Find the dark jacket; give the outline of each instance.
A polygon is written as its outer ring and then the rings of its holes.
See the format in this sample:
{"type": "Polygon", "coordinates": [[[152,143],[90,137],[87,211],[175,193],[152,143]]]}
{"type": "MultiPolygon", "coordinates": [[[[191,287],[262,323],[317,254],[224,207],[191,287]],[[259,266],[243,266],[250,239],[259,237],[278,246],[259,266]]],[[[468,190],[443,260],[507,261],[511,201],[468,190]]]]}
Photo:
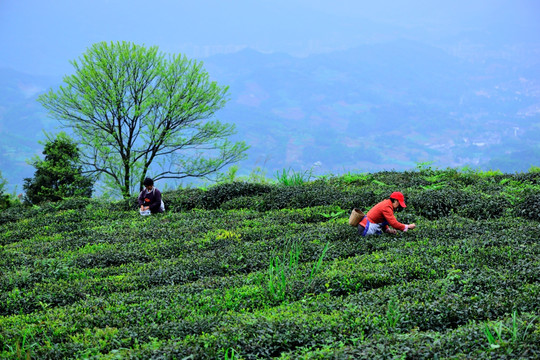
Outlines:
{"type": "Polygon", "coordinates": [[[138,198],[138,202],[139,206],[143,205],[145,206],[149,206],[151,213],[160,213],[164,211],[161,208],[162,197],[161,192],[155,187],[149,192],[145,189],[142,190],[138,198]]]}

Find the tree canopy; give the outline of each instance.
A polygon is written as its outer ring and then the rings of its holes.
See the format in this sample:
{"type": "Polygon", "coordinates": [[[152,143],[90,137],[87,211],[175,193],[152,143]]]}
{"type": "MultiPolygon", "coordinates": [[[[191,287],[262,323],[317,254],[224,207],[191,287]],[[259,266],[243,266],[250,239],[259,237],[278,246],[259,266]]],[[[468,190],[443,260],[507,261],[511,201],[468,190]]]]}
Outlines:
{"type": "Polygon", "coordinates": [[[81,162],[91,171],[104,176],[105,182],[126,197],[135,191],[141,190],[144,178],[150,174],[155,180],[164,179],[180,179],[188,177],[207,178],[229,164],[243,159],[248,148],[244,142],[232,142],[227,139],[235,133],[235,127],[212,119],[217,111],[226,105],[228,88],[211,81],[201,62],[191,60],[182,55],[166,55],[159,52],[157,47],[145,47],[126,42],[108,43],[103,42],[92,45],[77,61],[72,61],[75,73],[63,78],[64,85],[41,96],[39,100],[51,115],[73,130],[81,148],[81,162]]]}
{"type": "Polygon", "coordinates": [[[77,196],[86,197],[91,197],[93,188],[93,178],[83,175],[82,171],[82,167],[79,161],[80,157],[79,150],[76,143],[68,136],[64,133],[58,133],[55,139],[49,138],[45,144],[43,152],[46,158],[42,159],[36,157],[30,162],[36,169],[35,173],[33,178],[25,178],[23,188],[25,191],[25,201],[35,204],[45,201],[58,201],[64,198],[77,196]]]}
{"type": "Polygon", "coordinates": [[[9,207],[10,203],[8,194],[4,194],[5,191],[5,187],[7,183],[7,180],[3,178],[2,173],[0,170],[0,209],[5,209],[3,208],[9,207]]]}

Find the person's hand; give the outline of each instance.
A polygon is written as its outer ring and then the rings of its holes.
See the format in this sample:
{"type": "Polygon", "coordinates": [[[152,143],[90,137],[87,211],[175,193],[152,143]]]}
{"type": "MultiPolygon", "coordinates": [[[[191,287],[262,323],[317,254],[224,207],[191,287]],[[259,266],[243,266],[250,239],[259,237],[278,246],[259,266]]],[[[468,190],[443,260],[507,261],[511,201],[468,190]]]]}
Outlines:
{"type": "Polygon", "coordinates": [[[396,230],[394,229],[388,228],[386,231],[387,233],[392,234],[396,234],[396,230]]]}
{"type": "Polygon", "coordinates": [[[409,230],[413,230],[416,226],[413,222],[412,224],[409,224],[408,227],[409,230]]]}

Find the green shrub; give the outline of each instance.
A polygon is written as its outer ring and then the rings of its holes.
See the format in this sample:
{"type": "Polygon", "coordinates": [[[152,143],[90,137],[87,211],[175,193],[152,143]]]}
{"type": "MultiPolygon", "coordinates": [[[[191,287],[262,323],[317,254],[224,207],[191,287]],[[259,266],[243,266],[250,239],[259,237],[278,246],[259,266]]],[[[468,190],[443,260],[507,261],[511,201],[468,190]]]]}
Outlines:
{"type": "Polygon", "coordinates": [[[540,172],[529,172],[525,173],[518,173],[511,177],[515,180],[519,182],[532,184],[533,185],[540,185],[540,172]]]}
{"type": "Polygon", "coordinates": [[[257,183],[237,182],[233,182],[231,183],[227,183],[215,185],[204,192],[201,201],[202,207],[210,210],[219,208],[224,203],[238,197],[248,197],[257,196],[271,192],[272,186],[270,185],[257,183]]]}
{"type": "Polygon", "coordinates": [[[518,209],[518,215],[523,217],[529,219],[540,221],[540,192],[535,192],[528,194],[524,195],[517,207],[518,209]]]}
{"type": "MultiPolygon", "coordinates": [[[[272,187],[271,185],[256,183],[251,183],[236,181],[235,182],[219,184],[211,187],[205,191],[198,189],[184,189],[165,193],[163,196],[166,208],[169,211],[175,212],[188,211],[195,208],[211,210],[220,208],[224,204],[234,199],[239,198],[245,199],[235,202],[239,205],[241,201],[248,202],[247,198],[255,197],[271,191],[272,187]]],[[[228,209],[243,208],[241,207],[235,207],[234,202],[224,207],[228,209]]]]}
{"type": "Polygon", "coordinates": [[[23,188],[25,191],[25,200],[31,204],[38,204],[45,201],[50,201],[55,202],[70,197],[91,197],[93,189],[94,178],[82,174],[82,165],[80,161],[80,151],[75,141],[61,131],[54,139],[49,138],[44,145],[43,153],[45,156],[43,160],[36,156],[30,164],[36,168],[33,178],[25,178],[23,188]]]}
{"type": "Polygon", "coordinates": [[[167,212],[182,212],[191,210],[197,208],[202,208],[204,192],[202,189],[194,188],[189,188],[163,193],[162,196],[167,212]]]}
{"type": "Polygon", "coordinates": [[[221,209],[225,210],[246,209],[257,209],[261,208],[263,201],[263,196],[240,196],[227,201],[226,201],[221,204],[221,209]]]}
{"type": "Polygon", "coordinates": [[[262,202],[259,206],[258,210],[263,211],[291,208],[296,208],[296,209],[319,206],[337,206],[341,208],[351,208],[359,206],[359,204],[370,204],[372,199],[375,197],[373,191],[369,189],[341,191],[337,188],[325,182],[319,181],[303,185],[291,186],[276,186],[269,192],[262,196],[262,202]]]}
{"type": "Polygon", "coordinates": [[[136,197],[114,202],[75,198],[33,206],[13,206],[0,213],[0,358],[192,358],[203,359],[228,358],[240,358],[315,359],[388,358],[445,359],[537,358],[540,352],[539,291],[538,277],[540,232],[537,205],[540,201],[534,177],[519,175],[479,175],[423,168],[410,172],[388,172],[306,183],[296,186],[266,185],[261,187],[243,183],[222,184],[208,189],[182,189],[163,193],[167,213],[143,218],[137,213],[136,197]],[[400,222],[418,224],[415,230],[362,238],[347,222],[352,207],[367,209],[397,190],[404,192],[408,207],[395,215],[400,222]]]}
{"type": "Polygon", "coordinates": [[[460,205],[456,212],[462,216],[477,220],[495,218],[501,217],[504,213],[511,205],[508,199],[500,195],[496,195],[492,196],[480,194],[468,194],[468,200],[460,205]]]}
{"type": "Polygon", "coordinates": [[[417,191],[409,193],[407,204],[408,208],[413,208],[416,213],[430,220],[432,220],[447,216],[455,209],[457,209],[460,205],[464,203],[464,194],[462,191],[450,189],[437,189],[433,190],[429,189],[430,190],[417,191]]]}

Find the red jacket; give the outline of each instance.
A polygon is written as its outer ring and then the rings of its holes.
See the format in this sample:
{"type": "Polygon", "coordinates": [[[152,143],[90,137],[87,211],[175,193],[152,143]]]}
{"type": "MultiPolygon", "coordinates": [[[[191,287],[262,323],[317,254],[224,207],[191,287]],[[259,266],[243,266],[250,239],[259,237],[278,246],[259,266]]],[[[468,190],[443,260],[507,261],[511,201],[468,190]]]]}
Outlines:
{"type": "Polygon", "coordinates": [[[389,225],[398,230],[405,231],[406,225],[401,223],[397,221],[394,215],[394,209],[392,203],[390,199],[387,199],[377,204],[368,212],[366,217],[359,224],[365,227],[368,219],[372,223],[378,223],[376,224],[384,223],[385,221],[389,224],[384,226],[385,231],[389,225]]]}

